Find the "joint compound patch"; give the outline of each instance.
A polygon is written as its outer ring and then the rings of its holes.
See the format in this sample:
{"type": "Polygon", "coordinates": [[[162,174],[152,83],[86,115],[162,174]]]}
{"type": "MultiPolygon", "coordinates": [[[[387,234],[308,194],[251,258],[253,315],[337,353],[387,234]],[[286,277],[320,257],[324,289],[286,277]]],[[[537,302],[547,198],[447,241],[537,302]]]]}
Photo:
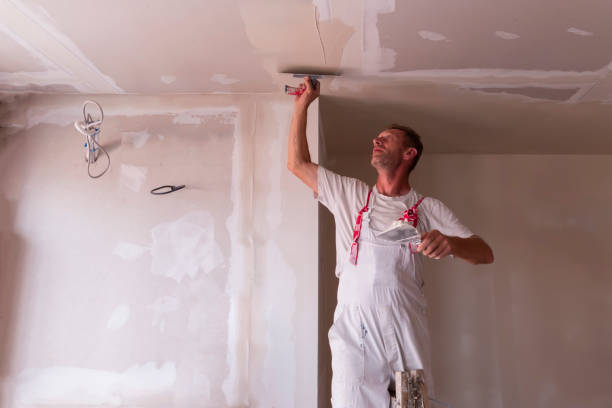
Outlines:
{"type": "Polygon", "coordinates": [[[495,35],[503,39],[508,40],[512,40],[520,38],[521,37],[517,34],[512,33],[503,31],[497,31],[496,30],[495,35]]]}
{"type": "Polygon", "coordinates": [[[158,299],[152,304],[146,307],[153,311],[152,327],[158,327],[161,332],[165,331],[167,315],[179,309],[180,307],[180,301],[176,298],[169,296],[163,296],[158,299]]]}
{"type": "Polygon", "coordinates": [[[225,85],[228,85],[233,84],[239,82],[239,80],[238,79],[229,77],[225,74],[215,74],[211,76],[210,80],[217,83],[225,85]]]}
{"type": "Polygon", "coordinates": [[[175,124],[185,124],[198,125],[204,123],[208,120],[214,120],[219,123],[224,124],[234,124],[236,119],[236,113],[233,109],[231,110],[219,108],[203,108],[201,109],[195,109],[184,111],[174,115],[173,122],[175,124]]]}
{"type": "Polygon", "coordinates": [[[445,35],[435,32],[423,30],[419,31],[418,30],[418,34],[421,38],[432,41],[449,41],[445,35]]]}
{"type": "Polygon", "coordinates": [[[126,324],[129,319],[130,315],[130,308],[127,304],[122,304],[114,309],[107,323],[107,328],[110,330],[116,330],[122,327],[126,324]]]}
{"type": "Polygon", "coordinates": [[[120,257],[125,260],[131,261],[140,258],[142,255],[150,250],[150,248],[145,246],[140,245],[127,242],[118,242],[113,250],[113,254],[120,257]]]}
{"type": "Polygon", "coordinates": [[[567,32],[581,36],[593,36],[594,34],[595,33],[591,32],[572,27],[568,29],[567,32]]]}
{"type": "Polygon", "coordinates": [[[176,76],[170,75],[164,75],[160,77],[161,82],[166,84],[170,84],[176,81],[176,76]]]}
{"type": "Polygon", "coordinates": [[[120,185],[134,192],[140,192],[142,185],[146,178],[147,168],[138,166],[122,164],[120,174],[120,185]]]}
{"type": "Polygon", "coordinates": [[[223,253],[214,238],[214,218],[207,212],[200,211],[188,214],[175,221],[162,223],[152,229],[152,243],[151,254],[153,258],[152,263],[152,273],[173,279],[180,283],[186,275],[193,279],[200,273],[208,273],[224,263],[223,253]]]}
{"type": "Polygon", "coordinates": [[[149,132],[145,130],[146,131],[132,132],[122,132],[122,144],[131,144],[138,149],[143,147],[151,136],[149,132]]]}

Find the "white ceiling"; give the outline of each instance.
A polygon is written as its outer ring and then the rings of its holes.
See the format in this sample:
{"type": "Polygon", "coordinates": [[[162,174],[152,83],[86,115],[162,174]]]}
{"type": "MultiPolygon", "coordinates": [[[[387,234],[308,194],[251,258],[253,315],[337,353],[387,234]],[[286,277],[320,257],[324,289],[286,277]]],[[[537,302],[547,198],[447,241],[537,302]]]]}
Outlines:
{"type": "Polygon", "coordinates": [[[221,0],[171,2],[166,0],[99,1],[89,0],[0,0],[0,89],[9,92],[26,91],[157,94],[162,93],[275,92],[285,79],[276,73],[286,70],[342,71],[346,77],[335,81],[331,93],[345,86],[356,89],[350,78],[372,82],[393,78],[450,83],[494,93],[504,91],[533,98],[579,101],[612,99],[610,74],[612,27],[609,23],[612,12],[612,2],[605,0],[558,1],[446,0],[377,1],[221,0]]]}
{"type": "MultiPolygon", "coordinates": [[[[612,3],[608,0],[462,0],[204,0],[128,0],[0,0],[0,91],[11,94],[23,92],[133,94],[222,93],[281,93],[283,84],[298,82],[280,72],[342,72],[341,78],[323,80],[323,93],[331,110],[361,108],[365,104],[370,115],[350,120],[360,128],[368,122],[380,124],[393,112],[440,134],[464,134],[474,142],[457,145],[451,140],[440,140],[439,152],[453,145],[452,151],[498,151],[505,142],[489,132],[515,125],[523,119],[531,125],[545,115],[555,126],[531,126],[533,133],[525,133],[527,144],[543,142],[521,152],[544,151],[544,143],[552,143],[549,135],[577,128],[603,141],[603,131],[610,131],[608,111],[612,108],[612,33],[612,3]],[[487,128],[479,123],[496,124],[487,128]]],[[[611,143],[595,142],[585,152],[612,151],[611,143]]],[[[569,138],[564,145],[553,152],[571,152],[572,146],[569,138]]],[[[502,151],[513,151],[510,142],[502,151]]],[[[333,126],[343,126],[337,119],[333,126]]]]}

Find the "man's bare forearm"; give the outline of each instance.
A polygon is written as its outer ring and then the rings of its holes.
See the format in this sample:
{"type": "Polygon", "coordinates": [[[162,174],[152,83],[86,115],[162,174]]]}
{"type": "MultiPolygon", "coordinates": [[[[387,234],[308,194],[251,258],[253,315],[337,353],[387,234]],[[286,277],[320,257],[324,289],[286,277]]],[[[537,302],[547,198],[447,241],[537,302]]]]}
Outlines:
{"type": "Polygon", "coordinates": [[[288,168],[291,170],[297,166],[307,163],[311,163],[311,159],[308,147],[306,132],[307,120],[307,107],[299,105],[300,106],[295,106],[291,122],[289,144],[288,168]]]}
{"type": "Polygon", "coordinates": [[[306,132],[307,124],[307,111],[310,103],[318,97],[319,93],[319,84],[315,89],[307,76],[301,87],[305,91],[296,97],[294,104],[294,108],[289,135],[287,168],[317,194],[317,172],[318,166],[311,161],[308,145],[306,132]]]}
{"type": "Polygon", "coordinates": [[[494,260],[494,256],[492,250],[486,242],[479,237],[475,235],[468,238],[448,237],[451,242],[452,254],[457,257],[463,259],[472,264],[491,264],[494,260]]]}

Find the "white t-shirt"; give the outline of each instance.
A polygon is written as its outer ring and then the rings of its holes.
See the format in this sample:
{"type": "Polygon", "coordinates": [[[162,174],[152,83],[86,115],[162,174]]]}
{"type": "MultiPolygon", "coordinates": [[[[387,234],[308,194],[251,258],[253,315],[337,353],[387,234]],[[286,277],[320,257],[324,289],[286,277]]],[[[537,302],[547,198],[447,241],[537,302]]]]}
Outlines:
{"type": "MultiPolygon", "coordinates": [[[[318,200],[329,209],[334,216],[336,227],[336,257],[337,261],[336,272],[337,276],[340,269],[341,263],[346,256],[351,244],[354,225],[359,211],[365,206],[370,187],[364,182],[357,179],[339,175],[319,165],[318,170],[318,200]]],[[[466,238],[474,234],[459,221],[452,211],[439,200],[427,196],[418,207],[418,219],[417,230],[422,233],[436,229],[445,235],[466,238]]],[[[402,217],[404,212],[415,204],[422,196],[413,189],[408,193],[401,196],[391,197],[380,194],[374,185],[370,202],[370,225],[375,232],[384,231],[396,220],[402,217]]]]}

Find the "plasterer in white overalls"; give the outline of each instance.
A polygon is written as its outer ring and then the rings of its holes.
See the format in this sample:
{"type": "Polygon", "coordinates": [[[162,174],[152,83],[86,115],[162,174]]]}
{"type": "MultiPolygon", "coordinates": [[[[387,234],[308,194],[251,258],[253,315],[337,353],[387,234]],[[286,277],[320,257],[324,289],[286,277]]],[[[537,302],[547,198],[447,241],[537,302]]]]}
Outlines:
{"type": "Polygon", "coordinates": [[[423,369],[428,393],[432,396],[434,386],[431,371],[430,343],[421,270],[423,255],[437,260],[451,255],[475,264],[493,262],[493,253],[489,246],[460,222],[446,206],[437,199],[422,196],[410,187],[409,176],[423,151],[420,137],[409,127],[393,126],[384,130],[374,138],[371,163],[378,173],[376,185],[372,187],[357,179],[341,176],[311,162],[306,137],[306,120],[308,105],[319,96],[319,84],[314,88],[307,77],[303,83],[304,93],[296,96],[289,140],[288,168],[315,192],[319,201],[327,207],[335,217],[337,254],[336,274],[339,279],[338,302],[329,336],[332,358],[332,404],[334,408],[388,408],[390,403],[389,389],[395,371],[423,369]],[[398,219],[416,228],[421,242],[414,249],[409,243],[380,238],[398,219]]]}

